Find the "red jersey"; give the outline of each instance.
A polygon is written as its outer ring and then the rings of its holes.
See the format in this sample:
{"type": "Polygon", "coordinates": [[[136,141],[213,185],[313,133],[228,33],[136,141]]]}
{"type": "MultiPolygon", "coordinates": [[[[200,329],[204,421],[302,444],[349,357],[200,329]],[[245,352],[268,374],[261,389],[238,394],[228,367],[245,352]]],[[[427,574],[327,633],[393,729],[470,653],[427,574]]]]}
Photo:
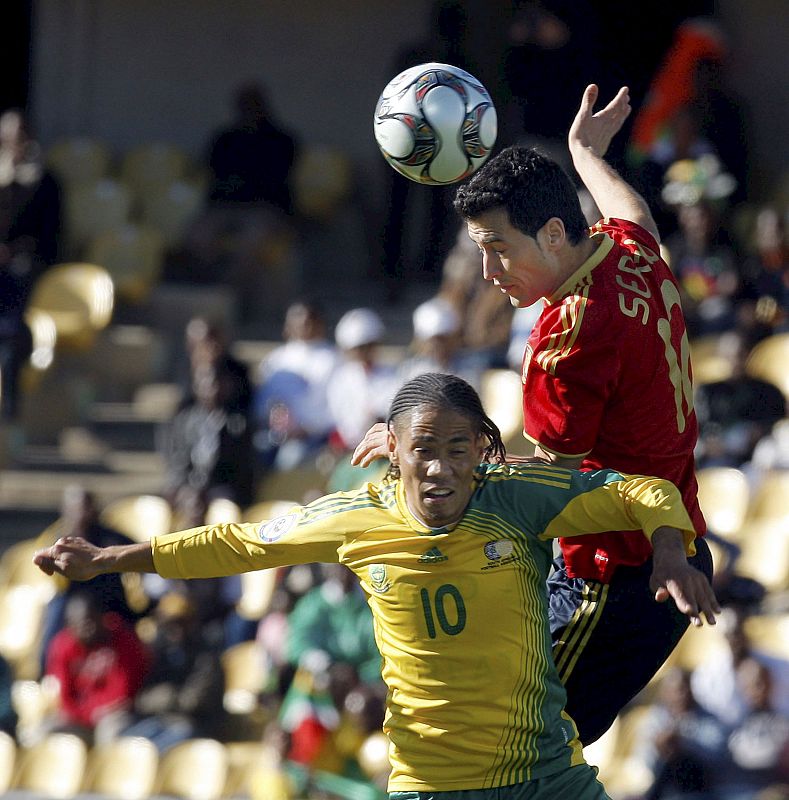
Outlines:
{"type": "MultiPolygon", "coordinates": [[[[694,457],[698,428],[693,401],[688,339],[676,280],[661,256],[656,239],[640,226],[624,220],[607,219],[591,228],[591,237],[598,245],[594,253],[549,299],[531,333],[523,360],[524,435],[544,450],[565,457],[583,457],[581,469],[612,468],[629,474],[652,475],[670,480],[679,488],[698,535],[704,534],[706,526],[698,504],[694,457]]],[[[651,546],[643,536],[606,533],[560,541],[569,576],[608,582],[618,565],[641,565],[651,556],[651,546]]]]}
{"type": "Polygon", "coordinates": [[[61,709],[67,721],[93,728],[104,713],[120,708],[131,701],[141,686],[148,667],[148,654],[135,632],[116,614],[106,614],[103,618],[107,633],[106,640],[87,646],[77,639],[68,627],[59,631],[52,640],[47,657],[47,673],[55,676],[60,683],[61,709]]]}

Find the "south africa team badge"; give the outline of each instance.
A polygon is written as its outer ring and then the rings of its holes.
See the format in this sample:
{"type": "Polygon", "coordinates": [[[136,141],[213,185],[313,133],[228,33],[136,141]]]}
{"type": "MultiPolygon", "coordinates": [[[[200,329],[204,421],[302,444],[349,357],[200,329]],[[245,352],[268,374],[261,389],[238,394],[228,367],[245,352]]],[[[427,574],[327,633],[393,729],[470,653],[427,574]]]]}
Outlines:
{"type": "Polygon", "coordinates": [[[391,582],[387,580],[386,566],[382,564],[373,564],[368,567],[368,571],[371,587],[375,592],[381,594],[387,592],[391,587],[391,582]]]}

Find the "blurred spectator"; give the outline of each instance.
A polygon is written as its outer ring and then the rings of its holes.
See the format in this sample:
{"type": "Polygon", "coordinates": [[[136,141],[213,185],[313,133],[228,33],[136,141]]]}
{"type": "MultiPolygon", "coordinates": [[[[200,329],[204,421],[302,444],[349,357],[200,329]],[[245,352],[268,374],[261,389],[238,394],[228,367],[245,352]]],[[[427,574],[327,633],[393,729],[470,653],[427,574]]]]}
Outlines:
{"type": "Polygon", "coordinates": [[[452,304],[440,297],[435,297],[418,306],[413,313],[413,339],[411,345],[411,356],[401,364],[398,377],[398,385],[403,383],[420,374],[431,372],[451,373],[461,377],[478,389],[485,366],[484,357],[461,348],[461,318],[452,304]]]}
{"type": "Polygon", "coordinates": [[[325,654],[330,663],[340,662],[349,664],[357,670],[362,680],[372,682],[380,680],[380,655],[375,642],[371,614],[364,595],[350,570],[340,564],[323,564],[321,568],[324,580],[298,600],[288,619],[287,657],[292,664],[299,665],[305,660],[315,659],[316,652],[325,654]]]}
{"type": "Polygon", "coordinates": [[[293,214],[290,180],[298,149],[294,138],[275,121],[262,85],[252,83],[239,87],[236,96],[236,118],[230,127],[218,133],[211,143],[207,159],[211,180],[205,212],[196,221],[188,235],[186,247],[192,279],[196,275],[210,281],[226,282],[239,289],[239,300],[246,314],[254,312],[249,300],[259,299],[255,289],[262,284],[272,290],[277,277],[279,243],[291,237],[289,217],[293,214]]]}
{"type": "Polygon", "coordinates": [[[194,317],[188,323],[185,330],[185,342],[188,359],[188,375],[185,379],[184,394],[184,406],[193,400],[191,377],[203,368],[212,367],[228,376],[229,384],[228,395],[225,401],[225,407],[230,411],[246,414],[250,411],[253,390],[246,365],[236,359],[230,354],[224,334],[220,326],[202,317],[194,317]]]}
{"type": "Polygon", "coordinates": [[[705,17],[693,17],[686,20],[676,28],[671,44],[661,64],[653,76],[646,98],[635,116],[630,145],[630,159],[639,164],[649,157],[662,137],[671,137],[672,125],[680,112],[694,104],[700,92],[708,89],[704,79],[707,73],[703,73],[696,80],[701,62],[722,62],[728,52],[723,32],[713,18],[705,17]]]}
{"type": "Polygon", "coordinates": [[[676,668],[669,671],[660,683],[658,702],[650,711],[638,733],[638,749],[642,750],[639,755],[654,776],[653,785],[644,793],[645,800],[655,800],[679,797],[711,798],[715,796],[712,788],[726,759],[726,728],[716,717],[700,708],[692,695],[689,675],[686,671],[676,668]]]}
{"type": "Polygon", "coordinates": [[[61,220],[60,190],[56,181],[44,168],[40,145],[31,138],[24,113],[12,109],[0,115],[0,420],[16,419],[18,408],[18,374],[32,351],[32,335],[24,319],[24,313],[33,285],[40,274],[58,259],[58,242],[61,220]]]}
{"type": "Polygon", "coordinates": [[[225,732],[223,703],[224,677],[218,648],[204,634],[192,602],[183,595],[173,593],[162,597],[155,610],[156,635],[151,646],[151,668],[141,689],[134,699],[133,723],[123,731],[123,735],[144,737],[152,741],[161,752],[186,739],[198,737],[220,738],[225,732]]]}
{"type": "Polygon", "coordinates": [[[220,132],[210,145],[208,164],[213,178],[208,197],[209,205],[214,207],[270,205],[287,214],[292,214],[291,190],[289,184],[290,172],[296,158],[296,145],[293,137],[275,122],[263,87],[255,82],[239,87],[236,96],[236,119],[230,127],[220,132]]]}
{"type": "MultiPolygon", "coordinates": [[[[42,665],[46,665],[48,650],[54,636],[63,627],[66,606],[72,596],[88,594],[94,598],[101,612],[115,614],[127,623],[133,623],[140,615],[129,606],[120,574],[107,573],[83,582],[69,582],[62,578],[65,584],[47,606],[42,627],[41,646],[42,665]]],[[[64,536],[82,537],[98,547],[131,544],[132,540],[118,532],[101,524],[95,496],[81,485],[71,484],[64,489],[61,502],[60,517],[57,524],[59,537],[64,536]]]]}
{"type": "Polygon", "coordinates": [[[737,673],[740,666],[746,659],[753,658],[770,670],[776,687],[772,700],[783,714],[789,714],[789,662],[761,652],[755,649],[748,638],[744,624],[748,614],[743,608],[733,605],[725,608],[718,621],[726,638],[727,649],[724,653],[716,652],[694,670],[691,676],[691,686],[694,696],[701,707],[718,718],[726,725],[732,727],[737,725],[747,713],[747,701],[738,684],[737,673]]]}
{"type": "Polygon", "coordinates": [[[729,244],[722,228],[719,214],[706,199],[679,205],[678,216],[679,230],[667,238],[664,244],[668,262],[679,283],[688,332],[691,337],[722,332],[735,326],[735,298],[739,291],[740,281],[735,253],[729,244]]]}
{"type": "MultiPolygon", "coordinates": [[[[452,205],[453,186],[421,185],[401,175],[390,167],[385,166],[386,186],[383,196],[387,198],[382,236],[384,252],[384,274],[390,299],[398,298],[407,280],[430,281],[436,278],[445,257],[451,246],[456,218],[452,205]]],[[[479,78],[474,65],[470,63],[466,39],[468,30],[466,4],[460,0],[432,0],[427,28],[430,36],[424,41],[408,44],[397,55],[391,73],[392,78],[409,68],[425,63],[434,62],[448,64],[467,70],[479,78]]]]}
{"type": "MultiPolygon", "coordinates": [[[[234,608],[241,596],[241,578],[237,575],[218,578],[201,578],[189,580],[165,579],[153,572],[143,575],[143,587],[152,604],[156,605],[168,595],[179,594],[187,599],[188,604],[194,611],[197,625],[203,638],[214,643],[217,648],[229,646],[241,640],[237,634],[241,626],[239,620],[231,619],[234,608]]],[[[173,529],[187,529],[205,524],[208,505],[206,493],[189,486],[184,486],[178,492],[173,505],[173,529]]]]}
{"type": "Polygon", "coordinates": [[[289,624],[289,615],[297,601],[297,594],[287,587],[284,576],[273,592],[268,610],[259,622],[255,638],[260,645],[270,671],[276,676],[274,693],[280,701],[292,679],[294,671],[287,658],[287,647],[289,624]]]}
{"type": "Polygon", "coordinates": [[[149,659],[148,654],[132,628],[115,614],[102,613],[95,596],[88,594],[74,594],[69,599],[65,609],[66,627],[55,635],[50,647],[47,660],[47,674],[55,677],[59,683],[60,703],[56,716],[46,721],[44,726],[47,731],[63,731],[77,734],[90,743],[103,743],[115,738],[128,723],[132,703],[148,670],[149,659]]]}
{"type": "Polygon", "coordinates": [[[516,141],[527,146],[539,146],[541,150],[564,166],[569,166],[569,156],[563,143],[572,118],[568,111],[568,98],[581,95],[590,75],[602,75],[602,68],[597,51],[599,17],[586,1],[548,0],[543,2],[521,1],[513,4],[513,15],[508,28],[508,44],[503,61],[504,76],[512,101],[502,109],[502,132],[508,145],[516,141]]]}
{"type": "Polygon", "coordinates": [[[266,726],[263,736],[263,756],[251,775],[249,786],[251,800],[293,800],[307,796],[308,774],[306,770],[288,757],[292,746],[292,736],[276,721],[272,721],[266,726]]]}
{"type": "Polygon", "coordinates": [[[370,776],[364,768],[367,764],[361,764],[364,749],[371,738],[378,739],[384,736],[382,729],[385,712],[385,696],[380,685],[366,684],[357,684],[349,689],[344,696],[340,707],[342,711],[341,722],[335,738],[339,754],[346,759],[342,774],[366,780],[372,778],[381,788],[385,788],[390,766],[385,755],[388,751],[388,747],[383,748],[384,759],[377,765],[381,770],[370,776]]]}
{"type": "Polygon", "coordinates": [[[14,681],[14,673],[12,667],[4,657],[0,654],[0,731],[4,732],[14,737],[16,736],[17,715],[12,702],[11,688],[14,681]]]}
{"type": "Polygon", "coordinates": [[[774,424],[786,416],[786,404],[782,391],[769,382],[747,375],[746,364],[750,351],[745,335],[737,331],[730,331],[721,335],[718,346],[720,354],[731,366],[731,377],[721,380],[696,386],[695,403],[700,429],[700,433],[696,456],[698,466],[730,466],[739,467],[749,460],[759,440],[769,434],[774,424]]]}
{"type": "Polygon", "coordinates": [[[179,410],[161,432],[160,447],[166,463],[167,481],[164,491],[169,500],[175,504],[179,491],[184,489],[198,491],[208,500],[223,496],[242,506],[251,503],[254,486],[254,462],[252,456],[252,432],[247,416],[238,409],[238,390],[229,372],[216,366],[197,366],[192,378],[193,399],[179,410]]]}
{"type": "Polygon", "coordinates": [[[323,309],[314,301],[298,300],[287,308],[283,332],[284,344],[273,350],[261,364],[259,387],[255,394],[254,405],[258,429],[255,438],[255,445],[265,467],[281,470],[291,469],[315,457],[328,440],[334,428],[334,422],[328,405],[327,389],[330,378],[339,364],[339,354],[336,347],[328,340],[323,309]]]}
{"type": "Polygon", "coordinates": [[[746,658],[739,666],[737,672],[738,683],[747,708],[745,715],[729,737],[728,746],[731,761],[726,776],[725,787],[721,791],[721,800],[753,800],[761,792],[773,787],[780,787],[784,797],[789,796],[789,717],[776,709],[773,700],[773,679],[769,669],[754,658],[746,658]]]}
{"type": "Polygon", "coordinates": [[[743,271],[744,275],[744,286],[743,297],[755,303],[757,316],[769,323],[775,328],[784,328],[789,320],[789,242],[784,218],[777,207],[766,205],[759,209],[756,217],[748,255],[745,260],[743,271]]]}
{"type": "Polygon", "coordinates": [[[327,389],[328,402],[341,447],[347,450],[353,450],[373,423],[385,420],[390,402],[396,390],[394,367],[378,360],[377,349],[385,332],[384,324],[376,312],[367,308],[358,308],[350,310],[341,318],[335,329],[335,340],[345,359],[329,378],[327,389]]]}
{"type": "Polygon", "coordinates": [[[481,259],[479,249],[469,237],[465,224],[458,231],[456,240],[443,265],[441,284],[437,295],[448,301],[454,306],[461,318],[462,345],[470,351],[478,354],[482,362],[487,366],[499,367],[505,364],[513,311],[508,297],[487,281],[481,280],[481,259]]]}

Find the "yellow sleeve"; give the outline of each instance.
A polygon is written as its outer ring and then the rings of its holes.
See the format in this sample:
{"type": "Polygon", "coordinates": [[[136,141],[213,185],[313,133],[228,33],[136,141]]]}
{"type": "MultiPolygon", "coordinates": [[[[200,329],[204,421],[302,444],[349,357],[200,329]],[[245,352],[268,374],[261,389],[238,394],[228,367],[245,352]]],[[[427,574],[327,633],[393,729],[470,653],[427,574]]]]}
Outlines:
{"type": "Polygon", "coordinates": [[[687,555],[695,555],[695,530],[682,501],[680,492],[670,481],[649,477],[620,475],[621,480],[613,480],[575,495],[548,524],[540,538],[544,539],[575,536],[593,533],[622,530],[641,530],[650,541],[655,530],[663,526],[674,527],[682,531],[687,555]]]}
{"type": "Polygon", "coordinates": [[[273,520],[256,523],[234,523],[205,526],[154,537],[151,543],[155,570],[165,578],[218,577],[260,569],[311,562],[337,562],[339,558],[337,550],[344,543],[348,532],[342,524],[342,514],[311,522],[304,520],[304,508],[296,507],[286,514],[273,520]]]}

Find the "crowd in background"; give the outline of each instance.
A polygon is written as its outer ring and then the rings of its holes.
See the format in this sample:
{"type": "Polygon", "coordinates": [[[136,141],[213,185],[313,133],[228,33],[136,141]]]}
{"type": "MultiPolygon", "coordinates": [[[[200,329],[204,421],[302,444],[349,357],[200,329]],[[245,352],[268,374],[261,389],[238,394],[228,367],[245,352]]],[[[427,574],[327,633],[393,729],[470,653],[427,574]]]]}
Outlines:
{"type": "MultiPolygon", "coordinates": [[[[133,590],[116,575],[59,587],[41,628],[40,674],[57,678],[61,701],[31,737],[66,729],[95,744],[122,735],[146,736],[162,751],[198,735],[231,740],[237,734],[224,703],[223,653],[244,641],[256,641],[267,679],[256,697],[265,724],[256,729],[295,777],[305,768],[325,770],[383,785],[385,766],[361,767],[361,745],[380,734],[384,698],[371,620],[363,595],[347,569],[333,565],[277,570],[264,614],[251,620],[239,615],[241,579],[177,582],[149,578],[133,590]]],[[[279,345],[252,369],[233,356],[228,334],[215,320],[195,316],[185,329],[179,405],[156,439],[168,473],[162,491],[180,528],[201,525],[213,500],[226,499],[241,512],[254,504],[264,477],[310,466],[324,477],[312,491],[351,489],[366,477],[348,468],[348,456],[370,425],[384,419],[390,399],[402,382],[424,371],[454,372],[480,389],[486,369],[519,369],[535,309],[511,309],[506,297],[480,279],[479,254],[447,207],[448,189],[433,190],[429,215],[432,264],[403,264],[404,237],[420,238],[407,209],[416,188],[391,173],[392,212],[382,232],[390,298],[398,295],[398,281],[427,272],[435,278],[435,295],[413,309],[406,359],[396,362],[381,353],[389,335],[379,307],[346,307],[332,333],[322,304],[307,294],[289,296],[279,345]]],[[[691,343],[709,340],[729,368],[723,377],[696,380],[695,401],[701,429],[696,465],[734,467],[746,473],[755,490],[765,473],[789,468],[788,400],[779,386],[746,373],[747,357],[760,341],[789,331],[789,205],[780,185],[756,202],[749,197],[746,111],[725,88],[726,48],[715,26],[693,20],[679,27],[644,104],[635,110],[631,139],[617,164],[650,201],[660,225],[665,255],[678,280],[691,343]]],[[[737,576],[736,553],[720,586],[728,651],[691,672],[668,672],[639,734],[637,756],[655,777],[644,798],[696,797],[743,800],[789,778],[789,663],[753,650],[742,621],[763,608],[768,595],[758,581],[737,576]]],[[[274,123],[260,87],[244,86],[238,94],[238,121],[212,140],[205,164],[210,178],[200,215],[167,259],[170,279],[230,284],[239,292],[243,313],[254,314],[259,299],[289,272],[281,265],[298,256],[298,215],[291,183],[300,145],[274,123]],[[275,260],[277,279],[260,281],[275,260]]],[[[23,313],[37,277],[61,258],[58,183],[19,112],[0,117],[0,365],[3,419],[16,419],[20,396],[18,375],[33,346],[23,313]]],[[[534,63],[552,69],[561,61],[574,21],[546,5],[525,2],[514,19],[504,72],[510,77],[515,118],[527,103],[545,109],[540,128],[518,138],[559,154],[565,123],[550,112],[551,99],[540,95],[534,63]]],[[[94,496],[76,484],[65,492],[56,535],[80,535],[101,546],[129,540],[102,523],[94,496]]],[[[448,61],[463,61],[451,32],[462,30],[458,4],[449,3],[437,23],[448,61]]],[[[11,668],[0,660],[0,728],[15,735],[11,668]]],[[[597,213],[579,186],[591,225],[597,213]]]]}

